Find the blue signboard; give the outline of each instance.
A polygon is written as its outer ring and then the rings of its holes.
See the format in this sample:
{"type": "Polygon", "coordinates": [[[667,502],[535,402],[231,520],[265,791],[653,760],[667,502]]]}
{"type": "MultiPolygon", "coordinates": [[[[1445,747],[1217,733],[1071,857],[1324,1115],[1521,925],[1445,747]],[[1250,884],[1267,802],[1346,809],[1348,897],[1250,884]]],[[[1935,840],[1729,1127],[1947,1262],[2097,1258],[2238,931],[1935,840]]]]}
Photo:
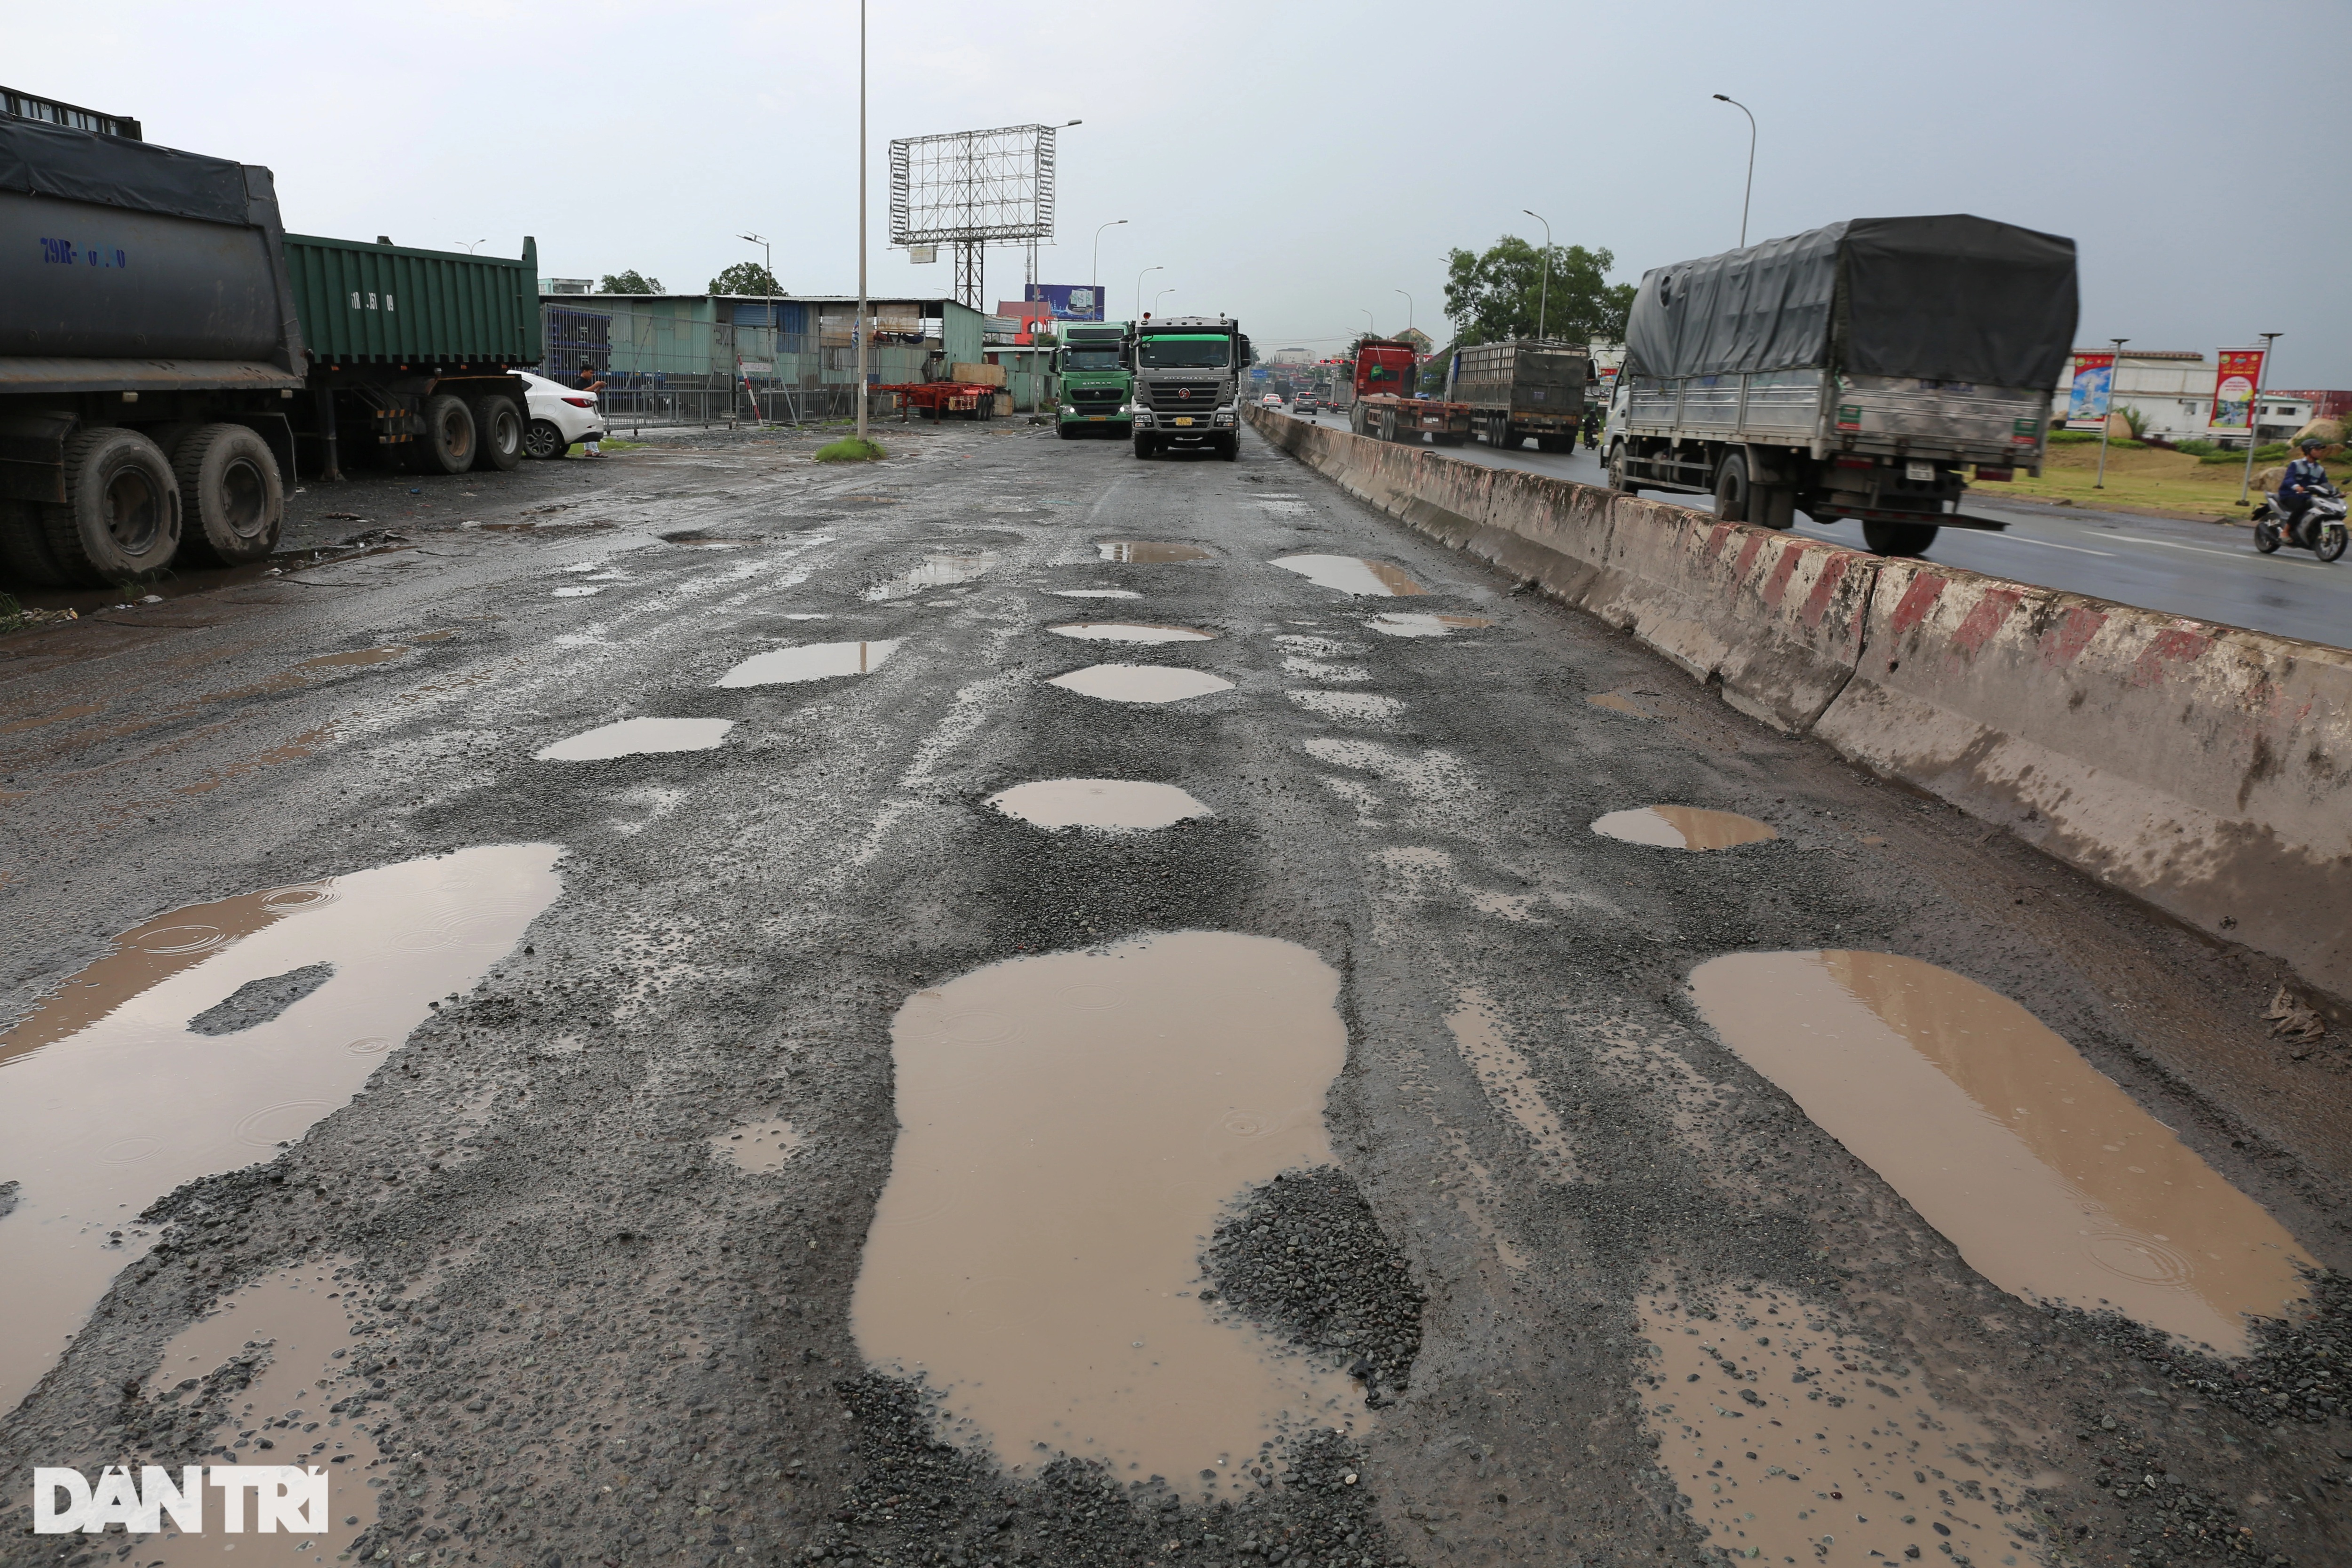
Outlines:
{"type": "Polygon", "coordinates": [[[1255,366],[1251,368],[1250,374],[1253,379],[1261,381],[1268,379],[1269,372],[1265,366],[1255,366]]]}
{"type": "Polygon", "coordinates": [[[1101,321],[1105,319],[1103,291],[1094,285],[1064,285],[1034,284],[1026,286],[1024,298],[1026,302],[1046,304],[1056,321],[1101,321]]]}

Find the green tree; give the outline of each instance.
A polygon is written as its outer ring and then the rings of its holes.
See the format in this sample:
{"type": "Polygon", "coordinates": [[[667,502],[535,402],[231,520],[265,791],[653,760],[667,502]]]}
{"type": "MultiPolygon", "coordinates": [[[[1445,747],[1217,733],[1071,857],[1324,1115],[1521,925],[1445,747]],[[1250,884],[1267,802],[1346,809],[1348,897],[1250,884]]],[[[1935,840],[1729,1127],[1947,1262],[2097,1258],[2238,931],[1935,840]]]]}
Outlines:
{"type": "Polygon", "coordinates": [[[614,294],[656,295],[665,291],[659,279],[647,277],[632,268],[617,274],[605,274],[599,282],[599,292],[614,294]]]}
{"type": "Polygon", "coordinates": [[[716,295],[760,296],[782,296],[784,292],[766,266],[743,261],[730,265],[710,281],[708,292],[716,295]]]}
{"type": "Polygon", "coordinates": [[[1611,250],[1571,246],[1551,247],[1547,288],[1544,247],[1507,234],[1482,255],[1458,248],[1449,251],[1444,310],[1455,325],[1458,345],[1537,336],[1539,318],[1545,337],[1574,343],[1594,339],[1621,342],[1635,288],[1629,284],[1610,285],[1605,279],[1615,259],[1611,250]]]}

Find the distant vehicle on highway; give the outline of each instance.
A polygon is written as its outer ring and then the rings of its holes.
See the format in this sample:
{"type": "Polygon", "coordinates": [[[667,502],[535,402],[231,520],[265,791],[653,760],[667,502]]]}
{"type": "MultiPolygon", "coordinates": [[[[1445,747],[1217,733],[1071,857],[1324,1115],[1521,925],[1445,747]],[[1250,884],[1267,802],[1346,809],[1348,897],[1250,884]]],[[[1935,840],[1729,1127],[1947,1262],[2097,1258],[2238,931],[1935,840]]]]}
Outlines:
{"type": "Polygon", "coordinates": [[[1055,358],[1059,387],[1058,436],[1073,440],[1090,426],[1106,430],[1118,438],[1126,438],[1131,431],[1133,389],[1132,350],[1128,325],[1124,322],[1064,323],[1055,358]]]}
{"type": "Polygon", "coordinates": [[[1309,415],[1317,411],[1319,405],[1315,396],[1311,394],[1300,394],[1292,404],[1292,412],[1297,415],[1309,415]]]}
{"type": "Polygon", "coordinates": [[[1137,458],[1147,458],[1165,450],[1208,447],[1228,461],[1238,458],[1241,373],[1253,359],[1250,342],[1233,318],[1201,316],[1152,319],[1147,315],[1133,330],[1135,384],[1132,445],[1137,458]]]}
{"type": "Polygon", "coordinates": [[[1790,237],[1645,273],[1628,317],[1626,358],[1612,395],[1606,458],[1612,488],[1714,494],[1717,517],[1785,530],[1800,508],[1816,520],[1856,519],[1872,551],[1889,555],[1920,555],[1945,526],[2000,529],[2006,525],[1958,512],[1970,467],[1979,481],[2008,481],[2021,467],[2037,477],[2043,459],[2050,392],[2071,353],[2078,310],[2074,242],[1969,215],[1847,220],[1790,237]]]}
{"type": "Polygon", "coordinates": [[[1472,411],[1465,405],[1433,401],[1411,390],[1418,372],[1418,360],[1412,343],[1368,336],[1359,339],[1345,358],[1350,368],[1351,396],[1349,405],[1350,430],[1383,440],[1416,443],[1427,433],[1438,446],[1460,446],[1470,437],[1472,411]]]}
{"type": "Polygon", "coordinates": [[[1533,437],[1543,452],[1572,451],[1582,414],[1591,363],[1587,353],[1567,343],[1528,339],[1475,344],[1455,351],[1449,363],[1446,398],[1471,407],[1473,432],[1498,448],[1517,450],[1525,438],[1533,437]]]}
{"type": "Polygon", "coordinates": [[[1262,406],[1279,409],[1284,405],[1284,401],[1280,394],[1268,392],[1262,396],[1260,401],[1262,406]]]}
{"type": "Polygon", "coordinates": [[[527,392],[529,422],[523,438],[523,453],[533,459],[551,459],[562,458],[572,444],[604,438],[609,431],[595,393],[580,391],[533,373],[518,372],[527,392]]]}

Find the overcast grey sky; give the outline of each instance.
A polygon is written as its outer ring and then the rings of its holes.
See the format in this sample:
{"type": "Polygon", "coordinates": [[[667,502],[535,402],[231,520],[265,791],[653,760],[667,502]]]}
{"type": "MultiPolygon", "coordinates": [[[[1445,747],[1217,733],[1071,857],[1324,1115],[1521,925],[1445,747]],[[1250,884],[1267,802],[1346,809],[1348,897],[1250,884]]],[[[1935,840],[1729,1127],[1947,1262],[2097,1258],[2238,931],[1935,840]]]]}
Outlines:
{"type": "MultiPolygon", "coordinates": [[[[1619,4],[1235,3],[1111,5],[872,0],[869,15],[872,287],[877,294],[949,294],[948,263],[918,268],[887,247],[887,142],[892,136],[1082,118],[1062,139],[1059,246],[1045,253],[1045,281],[1086,283],[1096,225],[1129,218],[1103,237],[1101,271],[1116,316],[1130,312],[1142,267],[1167,311],[1234,313],[1261,347],[1332,347],[1372,316],[1384,331],[1413,321],[1440,338],[1445,250],[1539,231],[1522,207],[1547,215],[1557,240],[1612,250],[1620,279],[1736,242],[1748,125],[1713,91],[1744,100],[1759,121],[1751,239],[1853,216],[1965,211],[2073,237],[2082,248],[2082,341],[2207,351],[2282,330],[2273,385],[2352,387],[2352,252],[2346,173],[2352,164],[2352,5],[2338,0],[2210,4],[1619,4]]],[[[739,231],[771,235],[784,287],[806,294],[855,290],[856,0],[780,5],[414,0],[398,7],[278,4],[38,5],[10,0],[7,85],[142,119],[150,140],[273,166],[289,228],[445,248],[478,238],[509,256],[532,233],[548,276],[593,276],[634,266],[687,291],[749,252],[739,231]]],[[[990,253],[990,300],[1019,296],[1020,255],[990,253]]]]}

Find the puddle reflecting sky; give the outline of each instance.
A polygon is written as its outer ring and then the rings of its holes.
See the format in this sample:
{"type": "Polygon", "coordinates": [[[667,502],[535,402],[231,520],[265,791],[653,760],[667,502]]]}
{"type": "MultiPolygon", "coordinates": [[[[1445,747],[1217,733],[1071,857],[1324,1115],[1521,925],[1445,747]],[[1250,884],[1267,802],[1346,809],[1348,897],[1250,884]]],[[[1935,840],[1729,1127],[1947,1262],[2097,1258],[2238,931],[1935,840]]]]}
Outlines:
{"type": "Polygon", "coordinates": [[[1098,542],[1097,548],[1101,560],[1129,563],[1170,563],[1211,559],[1211,552],[1197,545],[1179,542],[1126,540],[1098,542]]]}
{"type": "Polygon", "coordinates": [[[1199,1252],[1224,1205],[1277,1172],[1328,1161],[1322,1104],[1346,1055],[1334,973],[1308,950],[1268,938],[1192,931],[1092,952],[1009,961],[909,997],[892,1025],[898,1139],[853,1297],[853,1331],[866,1359],[939,1389],[956,1440],[986,1444],[1007,1467],[1034,1467],[1058,1452],[1103,1459],[1122,1481],[1159,1474],[1181,1489],[1201,1490],[1199,1475],[1304,1422],[1361,1427],[1370,1420],[1352,1384],[1200,1301],[1199,1252]]]}
{"type": "Polygon", "coordinates": [[[737,721],[724,719],[644,717],[617,721],[552,743],[534,754],[540,760],[568,761],[606,760],[625,755],[701,751],[718,748],[737,721]]]}
{"type": "Polygon", "coordinates": [[[1137,599],[1142,597],[1139,593],[1132,590],[1111,588],[1076,588],[1052,591],[1058,596],[1081,598],[1115,599],[1137,599]]]}
{"type": "Polygon", "coordinates": [[[148,1247],[130,1222],[150,1203],[192,1178],[265,1161],[351,1098],[379,1062],[448,992],[467,993],[559,892],[556,845],[484,847],[177,910],[125,932],[116,952],[66,982],[56,996],[0,1039],[0,1144],[22,1192],[0,1228],[0,1409],[14,1405],[48,1366],[121,1267],[148,1247]],[[215,1037],[187,1026],[250,982],[329,963],[334,976],[266,1024],[215,1037]]]}
{"type": "Polygon", "coordinates": [[[1752,1296],[1727,1292],[1712,1304],[1717,1318],[1695,1317],[1669,1296],[1653,1296],[1639,1302],[1645,1334],[1656,1352],[1638,1387],[1645,1425],[1660,1440],[1660,1458],[1689,1498],[1710,1548],[1773,1563],[1881,1565],[1909,1561],[2035,1564],[2046,1561],[2039,1546],[2013,1538],[2005,1521],[2032,1521],[2021,1509],[2003,1516],[1995,1505],[2022,1503],[2021,1482],[1992,1467],[1992,1432],[1927,1394],[1910,1367],[1887,1364],[1796,1297],[1764,1289],[1752,1296]]]}
{"type": "Polygon", "coordinates": [[[1372,616],[1366,624],[1374,631],[1397,637],[1443,637],[1458,630],[1471,630],[1489,627],[1496,624],[1491,618],[1468,615],[1402,613],[1372,616]]]}
{"type": "Polygon", "coordinates": [[[879,667],[898,649],[903,638],[867,642],[844,642],[804,645],[756,655],[739,663],[716,684],[720,688],[743,688],[772,684],[785,684],[866,674],[879,667]]]}
{"type": "Polygon", "coordinates": [[[1331,555],[1304,554],[1275,559],[1273,564],[1304,576],[1321,586],[1360,596],[1418,596],[1426,591],[1399,567],[1382,561],[1331,555]]]}
{"type": "Polygon", "coordinates": [[[1179,667],[1107,664],[1089,667],[1055,678],[1049,683],[1101,700],[1138,703],[1167,703],[1232,689],[1233,682],[1208,673],[1179,667]]]}
{"type": "Polygon", "coordinates": [[[1047,828],[1083,826],[1114,830],[1160,828],[1191,817],[1211,816],[1211,810],[1181,788],[1165,784],[1129,780],[1066,778],[1033,782],[1010,788],[989,798],[988,804],[1001,812],[1047,828]]]}
{"type": "Polygon", "coordinates": [[[1048,626],[1048,630],[1063,637],[1086,640],[1107,640],[1145,644],[1160,644],[1213,640],[1216,634],[1197,628],[1177,626],[1134,623],[1070,623],[1048,626]]]}
{"type": "Polygon", "coordinates": [[[1779,838],[1778,831],[1760,821],[1737,814],[1681,805],[1664,805],[1618,811],[1602,816],[1591,824],[1592,832],[1623,841],[1648,846],[1690,850],[1712,850],[1779,838]]]}
{"type": "Polygon", "coordinates": [[[172,1530],[141,1538],[137,1558],[142,1568],[205,1564],[234,1568],[311,1568],[332,1560],[375,1521],[377,1491],[367,1483],[382,1474],[378,1447],[363,1428],[327,1409],[345,1397],[355,1369],[350,1358],[336,1362],[331,1352],[352,1345],[348,1299],[356,1283],[332,1278],[341,1260],[321,1260],[275,1269],[219,1302],[169,1342],[146,1386],[152,1398],[187,1378],[202,1378],[245,1352],[248,1342],[267,1343],[267,1363],[248,1386],[230,1398],[231,1419],[207,1436],[207,1449],[228,1448],[233,1461],[212,1453],[214,1462],[316,1466],[330,1477],[330,1528],[322,1534],[257,1531],[257,1516],[248,1501],[245,1533],[225,1531],[219,1490],[207,1489],[205,1534],[182,1535],[172,1530]]]}
{"type": "Polygon", "coordinates": [[[868,587],[862,596],[869,602],[885,602],[913,595],[933,588],[963,583],[982,576],[995,565],[998,557],[993,552],[933,553],[910,571],[868,587]]]}
{"type": "Polygon", "coordinates": [[[2284,1302],[2305,1296],[2294,1265],[2308,1261],[2285,1229],[2021,1006],[1972,982],[1919,960],[1883,953],[1833,951],[1733,954],[1699,965],[1691,981],[1705,1017],[1738,1055],[1790,1095],[1814,1121],[1881,1175],[1980,1273],[2012,1295],[2116,1310],[2144,1323],[2236,1355],[2248,1348],[2242,1312],[2278,1317],[2284,1302]]]}

